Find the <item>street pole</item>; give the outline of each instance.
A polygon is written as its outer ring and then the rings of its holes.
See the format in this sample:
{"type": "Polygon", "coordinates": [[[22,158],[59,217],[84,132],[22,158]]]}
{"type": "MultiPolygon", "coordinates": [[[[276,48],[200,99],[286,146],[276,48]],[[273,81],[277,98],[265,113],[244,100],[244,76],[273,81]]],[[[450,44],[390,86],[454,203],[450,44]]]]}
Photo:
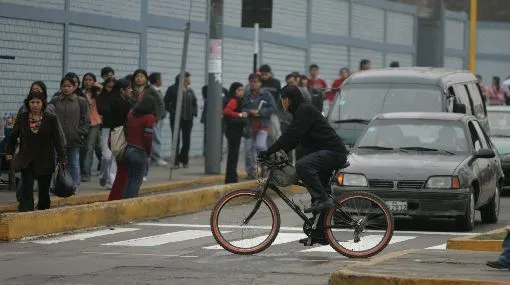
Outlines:
{"type": "Polygon", "coordinates": [[[254,26],[254,45],[253,64],[253,73],[256,73],[258,64],[258,60],[259,44],[259,23],[255,23],[254,26]]]}
{"type": "Polygon", "coordinates": [[[205,170],[205,174],[221,174],[221,162],[222,144],[221,146],[222,130],[221,114],[222,106],[222,51],[223,29],[223,0],[210,0],[210,17],[209,38],[208,61],[208,71],[207,112],[206,116],[207,126],[206,131],[205,170]]]}
{"type": "MultiPolygon", "coordinates": [[[[190,23],[189,18],[185,25],[183,48],[181,62],[181,67],[178,85],[177,98],[174,125],[172,140],[171,149],[171,157],[173,157],[173,165],[177,165],[175,164],[178,163],[178,158],[179,157],[175,156],[177,145],[177,141],[179,140],[180,128],[181,113],[183,97],[183,89],[185,73],[186,69],[186,65],[188,50],[189,37],[190,29],[190,23]]],[[[173,167],[170,167],[170,172],[169,179],[172,179],[172,173],[173,167]]]]}
{"type": "Polygon", "coordinates": [[[472,73],[476,73],[476,49],[477,39],[476,41],[477,33],[477,17],[478,9],[477,0],[471,0],[470,3],[470,26],[469,49],[469,68],[472,73]]]}

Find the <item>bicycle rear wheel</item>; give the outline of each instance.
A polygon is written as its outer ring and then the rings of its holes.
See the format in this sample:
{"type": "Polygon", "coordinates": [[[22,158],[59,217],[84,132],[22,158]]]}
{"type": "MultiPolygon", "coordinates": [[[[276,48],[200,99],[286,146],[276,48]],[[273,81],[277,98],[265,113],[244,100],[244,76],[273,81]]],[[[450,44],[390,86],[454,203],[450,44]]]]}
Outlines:
{"type": "Polygon", "coordinates": [[[336,207],[331,209],[328,213],[325,219],[325,232],[331,246],[338,252],[347,257],[362,258],[367,258],[375,255],[384,249],[389,243],[392,237],[394,229],[394,221],[391,212],[382,199],[371,193],[365,192],[355,192],[342,195],[337,202],[336,207]]]}
{"type": "Polygon", "coordinates": [[[218,201],[211,214],[211,221],[210,219],[212,233],[218,244],[226,250],[236,254],[256,254],[268,248],[274,241],[280,229],[280,216],[279,211],[273,200],[269,196],[257,197],[260,192],[246,189],[230,192],[218,201]],[[245,220],[255,210],[254,214],[246,224],[245,220]]]}

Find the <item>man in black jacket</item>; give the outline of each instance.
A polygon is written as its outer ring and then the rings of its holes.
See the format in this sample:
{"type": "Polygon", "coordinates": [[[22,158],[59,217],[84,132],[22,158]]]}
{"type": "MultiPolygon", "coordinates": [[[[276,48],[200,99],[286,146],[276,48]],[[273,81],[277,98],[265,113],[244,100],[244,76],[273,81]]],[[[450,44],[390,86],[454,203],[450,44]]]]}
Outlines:
{"type": "MultiPolygon", "coordinates": [[[[289,126],[272,146],[265,152],[261,153],[261,156],[267,156],[280,150],[288,152],[295,148],[299,144],[304,150],[306,154],[296,162],[296,170],[302,182],[304,183],[312,198],[311,208],[305,209],[305,213],[313,212],[317,213],[334,206],[334,201],[329,198],[327,194],[329,181],[332,171],[339,168],[345,164],[348,153],[344,144],[333,128],[329,124],[322,114],[311,104],[303,100],[302,94],[298,88],[294,86],[287,86],[282,89],[282,104],[283,108],[292,114],[293,118],[289,126]]],[[[318,231],[319,234],[323,232],[318,231]]]]}

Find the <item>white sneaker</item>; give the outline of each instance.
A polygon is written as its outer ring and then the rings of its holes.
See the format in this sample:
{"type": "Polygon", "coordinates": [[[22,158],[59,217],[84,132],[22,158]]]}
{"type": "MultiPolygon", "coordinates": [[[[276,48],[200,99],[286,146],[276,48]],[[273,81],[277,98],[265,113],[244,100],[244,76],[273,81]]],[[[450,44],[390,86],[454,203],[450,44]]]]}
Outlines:
{"type": "Polygon", "coordinates": [[[162,159],[161,159],[157,161],[156,160],[156,164],[159,166],[167,166],[168,164],[168,162],[167,162],[162,159]]]}
{"type": "Polygon", "coordinates": [[[146,182],[147,181],[147,177],[143,177],[143,182],[146,182]]]}

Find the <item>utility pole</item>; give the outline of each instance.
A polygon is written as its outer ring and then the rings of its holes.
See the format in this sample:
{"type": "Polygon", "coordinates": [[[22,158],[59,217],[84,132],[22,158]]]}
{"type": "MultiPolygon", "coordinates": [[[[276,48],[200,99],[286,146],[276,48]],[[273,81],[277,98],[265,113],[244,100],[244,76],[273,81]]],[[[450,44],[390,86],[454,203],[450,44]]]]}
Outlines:
{"type": "Polygon", "coordinates": [[[472,73],[476,73],[476,50],[477,38],[476,40],[477,34],[477,21],[478,5],[478,1],[476,0],[471,0],[470,3],[470,26],[469,49],[469,68],[472,73]]]}
{"type": "MultiPolygon", "coordinates": [[[[181,60],[181,67],[178,86],[176,107],[174,125],[172,140],[171,149],[171,157],[173,157],[173,164],[171,165],[176,165],[176,162],[178,162],[178,157],[174,154],[176,154],[177,143],[179,139],[181,114],[183,97],[183,89],[187,58],[188,50],[189,39],[190,27],[190,22],[189,18],[185,25],[182,57],[181,60]]],[[[172,173],[173,167],[170,167],[170,172],[169,179],[172,179],[172,173]]]]}
{"type": "Polygon", "coordinates": [[[253,64],[253,73],[256,73],[258,64],[259,43],[259,23],[257,22],[255,23],[254,24],[254,45],[253,64]]]}
{"type": "Polygon", "coordinates": [[[221,115],[222,105],[222,55],[223,33],[223,0],[210,0],[210,17],[209,36],[208,59],[208,71],[207,112],[206,116],[207,124],[206,132],[205,169],[205,174],[217,174],[221,173],[221,157],[222,147],[221,143],[222,131],[221,115]]]}

